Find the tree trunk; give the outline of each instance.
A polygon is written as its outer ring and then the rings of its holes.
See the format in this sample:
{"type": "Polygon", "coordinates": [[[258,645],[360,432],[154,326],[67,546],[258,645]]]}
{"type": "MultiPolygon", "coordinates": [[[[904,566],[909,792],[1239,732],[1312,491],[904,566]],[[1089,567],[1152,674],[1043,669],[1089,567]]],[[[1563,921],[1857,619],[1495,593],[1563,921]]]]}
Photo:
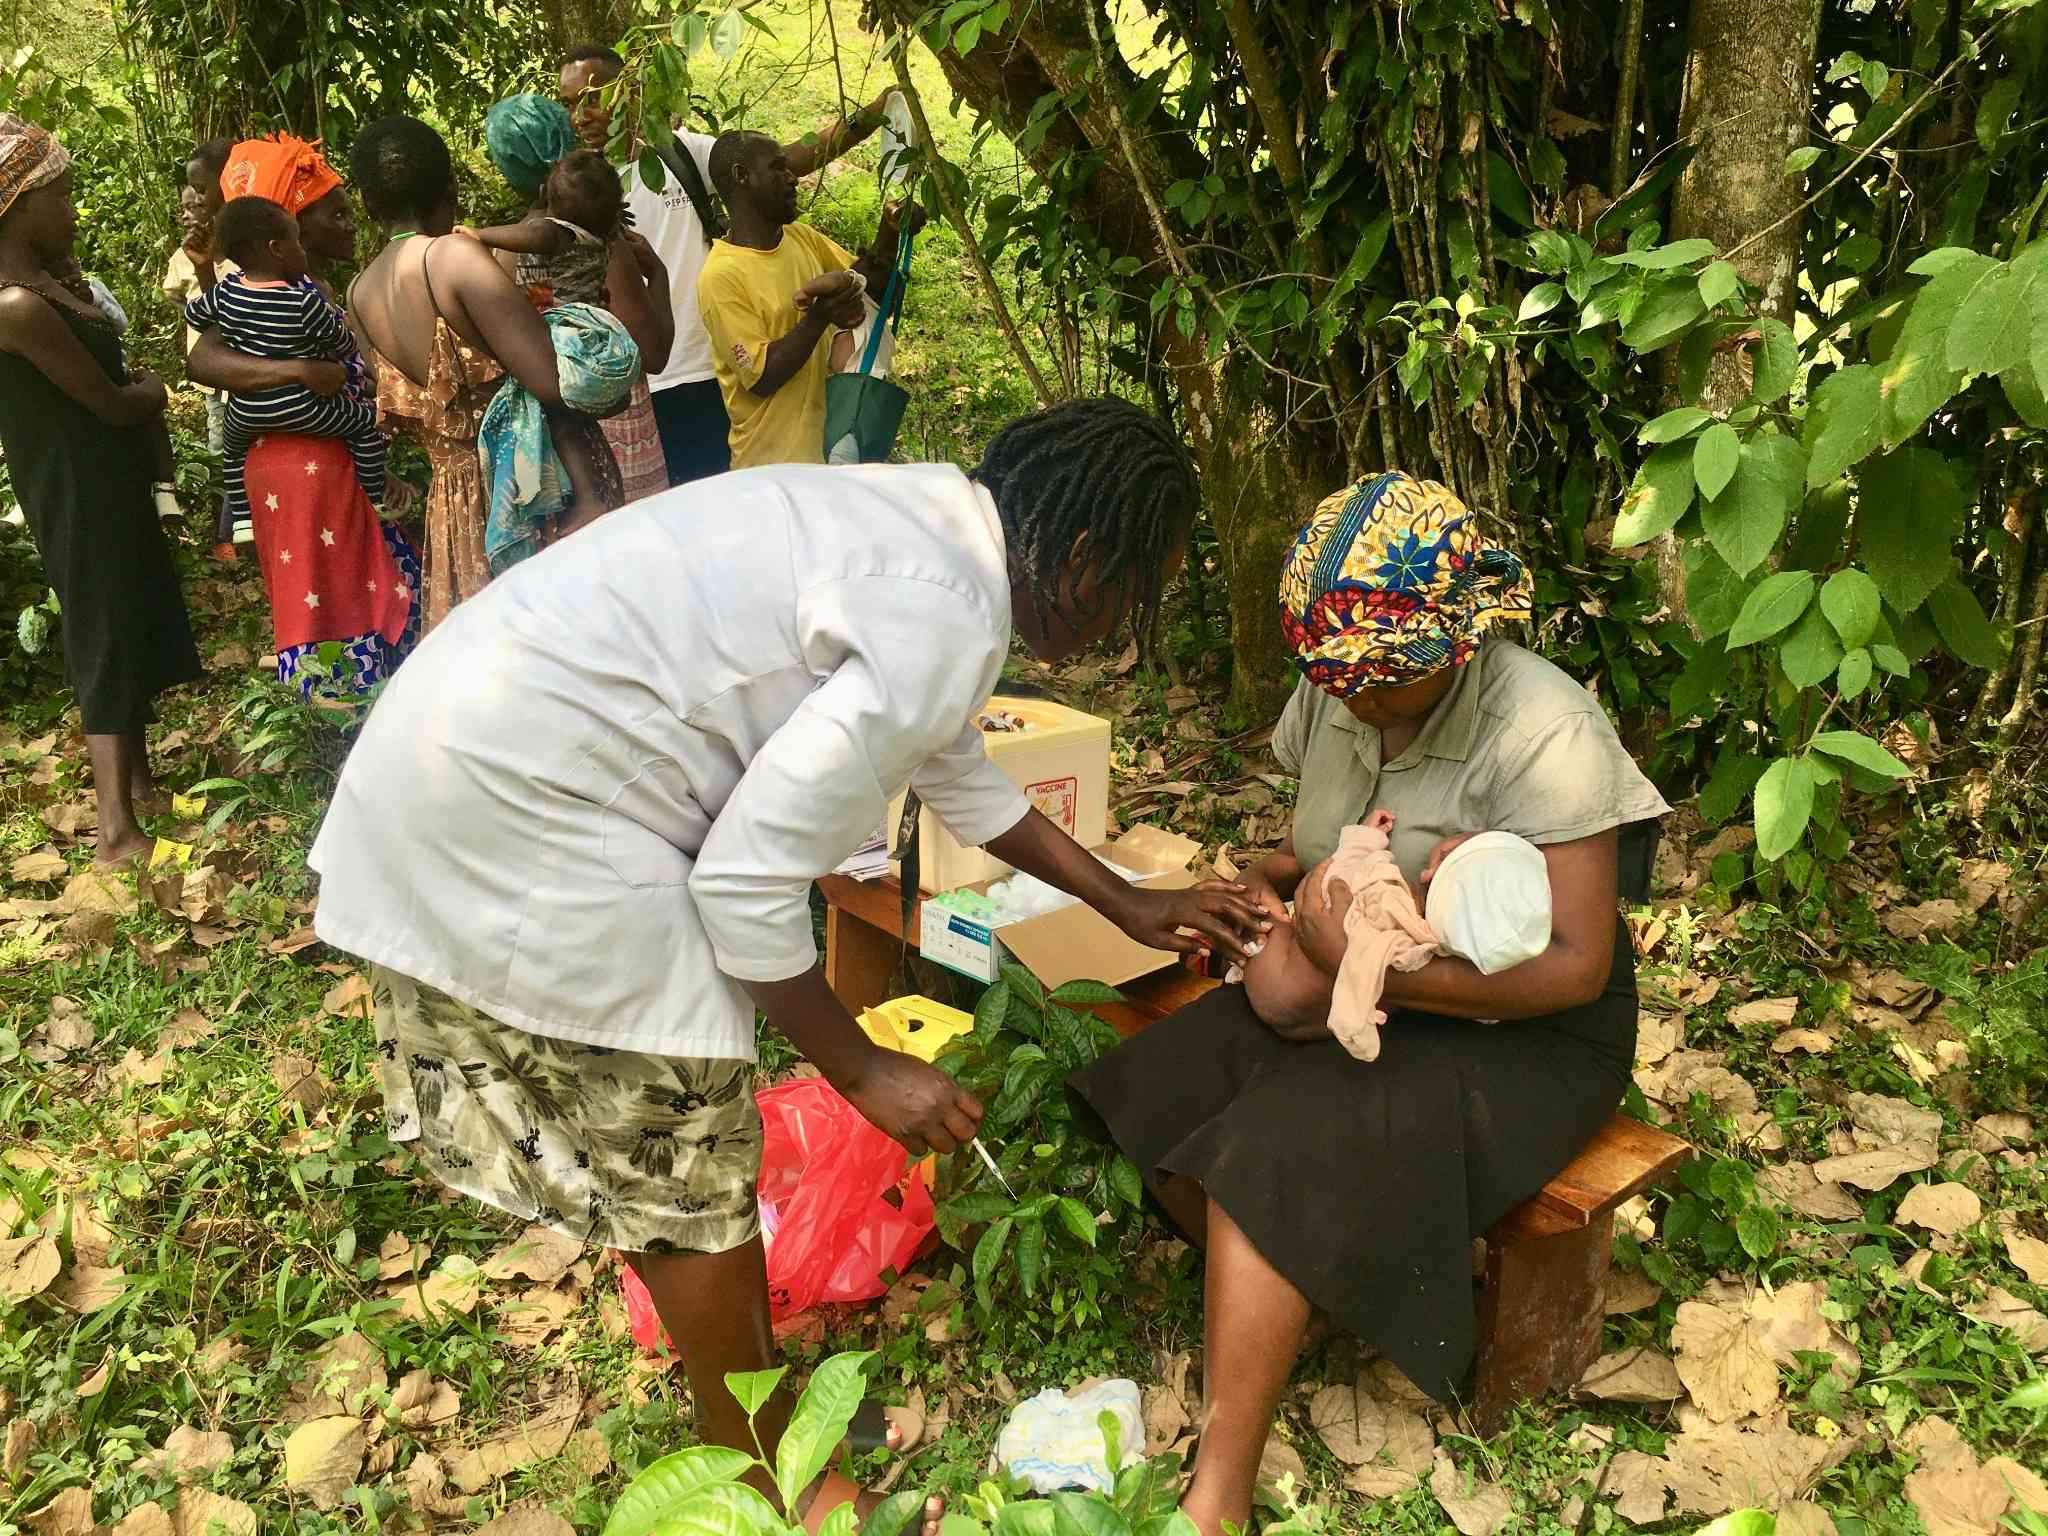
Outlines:
{"type": "Polygon", "coordinates": [[[631,23],[631,0],[542,0],[542,8],[557,55],[566,53],[570,48],[594,44],[610,46],[617,44],[631,23]]]}
{"type": "MultiPolygon", "coordinates": [[[[1785,173],[1786,156],[1806,142],[1821,0],[1692,0],[1679,142],[1697,144],[1698,152],[1673,189],[1671,239],[1705,237],[1723,251],[1746,247],[1732,259],[1742,278],[1760,292],[1759,311],[1791,324],[1796,303],[1804,192],[1803,179],[1785,173]]],[[[1669,400],[1672,405],[1696,403],[1716,413],[1728,411],[1748,390],[1740,351],[1716,353],[1699,401],[1669,400]]],[[[1675,539],[1668,533],[1653,544],[1663,598],[1674,616],[1686,615],[1682,571],[1675,539]]]]}

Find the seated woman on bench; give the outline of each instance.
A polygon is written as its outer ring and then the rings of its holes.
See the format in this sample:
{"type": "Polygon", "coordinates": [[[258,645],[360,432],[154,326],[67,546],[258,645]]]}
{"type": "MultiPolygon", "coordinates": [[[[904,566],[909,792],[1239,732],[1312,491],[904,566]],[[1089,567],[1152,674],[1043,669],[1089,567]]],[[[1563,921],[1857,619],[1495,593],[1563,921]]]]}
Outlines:
{"type": "MultiPolygon", "coordinates": [[[[1301,782],[1290,839],[1239,878],[1275,914],[1312,869],[1337,851],[1341,830],[1378,813],[1402,879],[1413,884],[1440,841],[1491,828],[1535,844],[1547,868],[1551,913],[1548,944],[1534,957],[1492,973],[1452,954],[1386,974],[1379,1003],[1388,1016],[1375,1061],[1360,1061],[1323,1027],[1277,1031],[1262,1024],[1243,986],[1227,986],[1143,1032],[1076,1077],[1073,1089],[1139,1167],[1173,1223],[1207,1251],[1204,1404],[1197,1470],[1182,1506],[1206,1536],[1249,1520],[1260,1456],[1313,1308],[1321,1308],[1439,1399],[1451,1399],[1471,1365],[1476,1344],[1469,1242],[1546,1183],[1606,1122],[1630,1080],[1638,1012],[1631,949],[1617,911],[1618,830],[1669,809],[1624,750],[1596,699],[1566,673],[1489,629],[1530,615],[1530,579],[1516,556],[1482,542],[1477,517],[1444,487],[1390,472],[1328,497],[1298,534],[1281,579],[1282,622],[1303,677],[1273,737],[1276,756],[1301,782]]],[[[1326,901],[1300,900],[1293,937],[1326,974],[1340,970],[1352,892],[1333,877],[1326,901]]]]}

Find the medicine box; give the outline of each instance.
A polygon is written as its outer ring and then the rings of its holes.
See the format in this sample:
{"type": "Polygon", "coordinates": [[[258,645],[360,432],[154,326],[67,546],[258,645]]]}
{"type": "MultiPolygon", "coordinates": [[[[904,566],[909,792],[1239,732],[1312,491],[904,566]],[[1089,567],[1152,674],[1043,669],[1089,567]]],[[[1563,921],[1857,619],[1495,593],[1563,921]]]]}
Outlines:
{"type": "MultiPolygon", "coordinates": [[[[1047,817],[1087,848],[1103,842],[1107,827],[1110,750],[1110,722],[1051,701],[998,695],[990,700],[982,714],[1019,720],[1025,729],[983,732],[983,743],[990,757],[1047,817]]],[[[1008,873],[1011,867],[982,850],[959,845],[933,811],[926,807],[920,814],[920,889],[928,894],[989,881],[1008,873]]],[[[892,840],[902,812],[901,796],[889,808],[886,824],[892,840]]]]}

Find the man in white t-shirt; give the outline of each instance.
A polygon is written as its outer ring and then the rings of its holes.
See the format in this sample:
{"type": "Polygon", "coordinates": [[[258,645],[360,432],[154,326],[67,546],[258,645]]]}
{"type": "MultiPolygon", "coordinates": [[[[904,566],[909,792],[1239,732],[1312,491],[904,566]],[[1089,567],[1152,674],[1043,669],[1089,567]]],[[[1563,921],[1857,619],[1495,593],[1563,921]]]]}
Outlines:
{"type": "MultiPolygon", "coordinates": [[[[620,168],[633,225],[668,267],[675,321],[674,342],[665,368],[648,381],[671,486],[725,472],[730,466],[729,421],[713,368],[711,343],[697,306],[698,279],[712,240],[723,232],[723,216],[711,192],[710,157],[715,135],[679,129],[674,136],[678,160],[667,165],[663,188],[656,190],[642,179],[637,158],[620,168]],[[683,153],[694,162],[695,178],[678,174],[683,153]]],[[[592,148],[607,149],[612,116],[601,94],[624,68],[618,52],[596,44],[571,48],[560,71],[559,99],[571,112],[579,138],[592,148]]],[[[791,169],[801,177],[845,153],[882,126],[886,90],[875,101],[825,125],[815,134],[784,147],[791,169]]]]}

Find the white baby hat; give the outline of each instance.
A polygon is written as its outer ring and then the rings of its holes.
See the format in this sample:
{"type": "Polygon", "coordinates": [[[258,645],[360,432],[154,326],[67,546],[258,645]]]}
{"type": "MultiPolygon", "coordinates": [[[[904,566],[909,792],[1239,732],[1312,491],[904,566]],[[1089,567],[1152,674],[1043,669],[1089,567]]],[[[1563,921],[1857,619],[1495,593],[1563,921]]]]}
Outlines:
{"type": "Polygon", "coordinates": [[[1428,886],[1425,917],[1449,951],[1473,963],[1483,974],[1493,975],[1538,956],[1549,946],[1552,932],[1552,905],[1546,860],[1530,842],[1505,831],[1486,831],[1473,836],[1447,855],[1428,886]]]}

